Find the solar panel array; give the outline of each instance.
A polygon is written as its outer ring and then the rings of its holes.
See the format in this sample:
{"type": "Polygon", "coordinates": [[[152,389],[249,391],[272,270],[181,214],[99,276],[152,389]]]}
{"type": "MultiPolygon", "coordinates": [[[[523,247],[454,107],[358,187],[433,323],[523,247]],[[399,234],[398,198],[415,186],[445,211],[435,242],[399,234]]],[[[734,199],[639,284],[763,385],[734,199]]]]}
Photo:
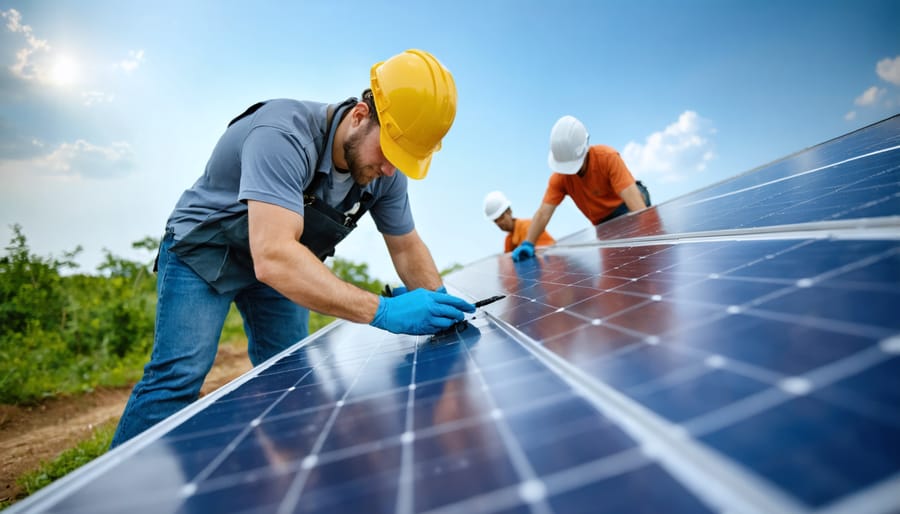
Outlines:
{"type": "Polygon", "coordinates": [[[900,510],[900,216],[900,117],[894,117],[693,194],[569,236],[533,259],[515,264],[507,254],[485,258],[445,278],[449,289],[473,301],[502,293],[506,298],[480,310],[463,331],[436,338],[393,335],[367,326],[338,321],[212,395],[14,508],[24,512],[110,513],[207,512],[257,513],[336,512],[456,513],[485,512],[791,512],[891,512],[900,510]]]}

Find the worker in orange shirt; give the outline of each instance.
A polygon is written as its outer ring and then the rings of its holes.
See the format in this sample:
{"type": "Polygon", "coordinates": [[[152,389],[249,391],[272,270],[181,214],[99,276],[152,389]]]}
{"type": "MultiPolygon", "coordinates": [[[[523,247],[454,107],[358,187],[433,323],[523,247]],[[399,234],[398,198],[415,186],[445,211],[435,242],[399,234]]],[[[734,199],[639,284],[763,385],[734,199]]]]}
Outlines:
{"type": "Polygon", "coordinates": [[[637,211],[650,206],[649,193],[640,182],[636,181],[615,149],[604,145],[589,145],[589,135],[584,125],[577,119],[571,116],[564,116],[556,122],[551,132],[548,164],[553,172],[551,176],[541,205],[536,212],[524,241],[513,251],[512,258],[517,261],[534,256],[534,246],[558,206],[568,194],[579,209],[594,226],[632,211],[637,211]]]}
{"type": "MultiPolygon", "coordinates": [[[[487,219],[494,222],[500,229],[508,233],[505,239],[504,252],[510,252],[525,240],[532,220],[514,218],[512,214],[511,203],[501,191],[494,191],[485,196],[484,203],[484,214],[487,219]]],[[[549,246],[555,244],[555,240],[545,231],[542,231],[535,241],[536,246],[549,246]]]]}

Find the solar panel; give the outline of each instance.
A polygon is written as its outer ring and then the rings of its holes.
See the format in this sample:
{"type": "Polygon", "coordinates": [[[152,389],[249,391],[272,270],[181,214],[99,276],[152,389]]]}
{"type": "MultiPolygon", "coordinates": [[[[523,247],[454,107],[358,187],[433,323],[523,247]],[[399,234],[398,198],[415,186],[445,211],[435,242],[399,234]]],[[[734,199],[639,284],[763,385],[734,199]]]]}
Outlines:
{"type": "Polygon", "coordinates": [[[506,254],[484,258],[445,278],[450,291],[473,300],[504,293],[507,297],[480,310],[463,331],[438,338],[393,335],[367,326],[338,321],[139,437],[16,506],[10,511],[86,513],[127,512],[394,512],[399,513],[550,512],[890,512],[900,510],[900,248],[900,117],[894,117],[682,198],[569,236],[531,260],[515,263],[506,254]]]}

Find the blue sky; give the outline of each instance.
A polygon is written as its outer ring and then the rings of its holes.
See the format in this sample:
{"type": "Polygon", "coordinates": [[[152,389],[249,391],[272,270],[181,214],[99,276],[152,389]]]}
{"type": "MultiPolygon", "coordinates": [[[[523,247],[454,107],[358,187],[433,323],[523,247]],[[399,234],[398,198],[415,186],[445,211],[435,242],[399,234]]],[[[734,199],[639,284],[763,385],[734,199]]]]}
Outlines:
{"type": "MultiPolygon", "coordinates": [[[[572,114],[586,123],[593,142],[617,147],[633,173],[649,187],[654,203],[660,203],[900,112],[900,3],[893,1],[736,1],[462,0],[454,2],[394,1],[239,1],[72,2],[0,1],[0,234],[8,242],[13,222],[21,224],[35,253],[57,256],[82,244],[81,271],[93,272],[105,249],[129,258],[150,258],[129,248],[132,241],[160,234],[179,194],[196,180],[227,121],[257,100],[282,97],[337,102],[366,88],[370,65],[411,47],[434,53],[453,72],[459,93],[457,118],[425,180],[411,181],[410,196],[418,228],[440,267],[468,263],[502,250],[503,233],[482,217],[482,198],[490,190],[503,190],[512,201],[515,216],[530,217],[540,202],[549,173],[546,163],[550,128],[561,115],[572,114]]],[[[340,256],[369,264],[373,277],[396,281],[381,238],[368,221],[337,249],[340,256]]],[[[558,238],[589,225],[568,199],[548,226],[558,238]]]]}

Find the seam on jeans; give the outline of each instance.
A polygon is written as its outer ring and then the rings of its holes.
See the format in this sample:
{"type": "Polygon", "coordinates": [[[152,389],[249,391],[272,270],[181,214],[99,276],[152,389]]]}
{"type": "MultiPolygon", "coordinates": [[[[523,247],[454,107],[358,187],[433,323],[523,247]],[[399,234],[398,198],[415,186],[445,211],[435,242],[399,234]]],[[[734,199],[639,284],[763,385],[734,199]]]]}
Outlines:
{"type": "MultiPolygon", "coordinates": [[[[153,347],[151,350],[150,362],[152,362],[154,354],[156,350],[160,321],[161,312],[160,305],[160,300],[167,288],[167,278],[170,273],[170,261],[173,255],[167,246],[164,250],[165,235],[163,241],[160,245],[160,252],[165,251],[166,253],[165,257],[166,261],[165,269],[157,275],[158,284],[157,291],[157,300],[153,341],[153,347]]],[[[145,366],[145,374],[149,378],[153,378],[155,374],[152,369],[145,366]]],[[[172,234],[174,239],[174,231],[172,234]]]]}
{"type": "MultiPolygon", "coordinates": [[[[253,311],[254,308],[253,303],[244,298],[240,301],[246,306],[243,308],[237,307],[243,318],[245,330],[245,334],[248,340],[248,352],[251,358],[251,363],[256,362],[259,358],[256,323],[253,311]]],[[[237,300],[237,295],[235,298],[235,303],[237,300]]]]}

